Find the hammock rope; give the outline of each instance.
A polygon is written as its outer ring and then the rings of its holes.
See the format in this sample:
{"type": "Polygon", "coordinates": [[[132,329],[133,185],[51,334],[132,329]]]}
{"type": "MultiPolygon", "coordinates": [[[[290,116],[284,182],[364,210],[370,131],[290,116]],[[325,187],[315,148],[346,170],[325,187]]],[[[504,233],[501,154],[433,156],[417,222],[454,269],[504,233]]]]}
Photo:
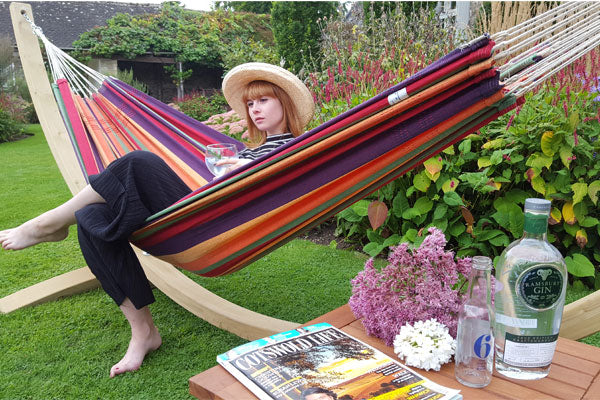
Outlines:
{"type": "Polygon", "coordinates": [[[204,125],[114,78],[105,76],[78,62],[50,43],[38,27],[31,27],[45,45],[53,77],[57,82],[55,92],[62,114],[84,170],[87,174],[97,173],[113,160],[132,150],[142,149],[154,152],[164,159],[194,191],[170,207],[150,217],[147,224],[131,236],[130,240],[145,251],[177,266],[207,276],[218,276],[236,271],[286,242],[303,230],[310,228],[403,174],[523,102],[523,95],[569,63],[600,44],[599,7],[566,3],[527,22],[493,36],[474,39],[395,86],[310,131],[272,152],[219,179],[213,180],[204,163],[204,148],[209,143],[227,141],[242,146],[239,142],[204,125]],[[500,55],[514,57],[498,69],[493,65],[500,55]],[[585,35],[577,34],[584,25],[585,35]]]}

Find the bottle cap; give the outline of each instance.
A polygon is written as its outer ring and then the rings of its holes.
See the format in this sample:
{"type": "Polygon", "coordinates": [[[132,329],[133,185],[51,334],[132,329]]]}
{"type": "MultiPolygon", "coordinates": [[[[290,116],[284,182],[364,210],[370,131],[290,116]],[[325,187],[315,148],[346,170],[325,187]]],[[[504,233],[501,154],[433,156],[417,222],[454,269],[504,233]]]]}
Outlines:
{"type": "Polygon", "coordinates": [[[483,256],[474,256],[472,259],[472,267],[479,270],[491,270],[492,266],[492,261],[489,257],[483,256]]]}
{"type": "Polygon", "coordinates": [[[539,211],[546,212],[550,210],[551,208],[551,203],[549,200],[537,198],[527,198],[525,201],[525,209],[531,210],[534,211],[539,211]]]}

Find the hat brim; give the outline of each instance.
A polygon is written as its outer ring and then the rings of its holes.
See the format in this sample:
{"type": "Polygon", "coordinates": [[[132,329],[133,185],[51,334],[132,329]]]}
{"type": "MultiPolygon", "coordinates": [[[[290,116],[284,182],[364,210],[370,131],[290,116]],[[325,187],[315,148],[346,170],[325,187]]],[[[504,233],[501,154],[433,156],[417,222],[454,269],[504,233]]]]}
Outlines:
{"type": "Polygon", "coordinates": [[[222,85],[223,94],[228,103],[237,114],[241,116],[245,116],[247,107],[242,98],[243,89],[251,82],[257,80],[268,81],[278,86],[287,93],[293,103],[300,121],[304,128],[310,122],[313,116],[315,107],[312,95],[306,86],[292,73],[278,66],[271,64],[254,62],[239,65],[230,70],[224,78],[222,85]]]}

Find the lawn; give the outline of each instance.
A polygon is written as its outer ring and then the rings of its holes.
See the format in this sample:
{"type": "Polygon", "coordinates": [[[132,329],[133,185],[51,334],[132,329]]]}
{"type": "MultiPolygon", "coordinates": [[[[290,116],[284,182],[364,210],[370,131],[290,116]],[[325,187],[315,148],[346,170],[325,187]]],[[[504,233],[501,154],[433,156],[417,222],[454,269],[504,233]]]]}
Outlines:
{"type": "MultiPolygon", "coordinates": [[[[129,338],[128,326],[117,307],[100,289],[0,316],[0,347],[2,354],[0,365],[0,399],[190,399],[188,392],[188,378],[214,365],[216,355],[244,342],[239,337],[214,327],[186,311],[156,289],[157,302],[150,306],[163,338],[163,347],[148,356],[141,370],[112,379],[108,378],[109,369],[125,352],[129,338]]],[[[338,250],[296,239],[239,272],[222,278],[193,278],[208,289],[244,307],[279,318],[304,322],[345,303],[350,295],[350,280],[363,266],[366,256],[354,252],[338,250]]],[[[0,144],[0,229],[11,227],[67,200],[70,194],[54,162],[39,126],[31,126],[36,135],[17,142],[0,144]]],[[[76,231],[72,229],[68,238],[60,243],[47,243],[18,252],[0,251],[0,298],[30,285],[84,265],[76,239],[76,231]]],[[[574,299],[586,294],[568,291],[569,299],[574,299]]],[[[599,342],[595,336],[585,340],[593,344],[599,342]]]]}

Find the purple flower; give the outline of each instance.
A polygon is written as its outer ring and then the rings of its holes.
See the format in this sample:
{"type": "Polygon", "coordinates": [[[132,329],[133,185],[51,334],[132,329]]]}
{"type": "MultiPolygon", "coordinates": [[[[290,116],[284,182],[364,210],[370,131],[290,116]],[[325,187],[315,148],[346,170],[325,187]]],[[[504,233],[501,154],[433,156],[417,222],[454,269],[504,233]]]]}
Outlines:
{"type": "Polygon", "coordinates": [[[352,281],[353,291],[348,303],[356,316],[361,318],[368,334],[381,338],[390,346],[403,325],[434,318],[448,327],[451,335],[456,337],[457,321],[457,312],[462,300],[462,295],[458,289],[461,279],[469,273],[472,261],[468,258],[455,260],[454,253],[444,249],[447,242],[443,232],[436,228],[430,228],[426,237],[419,248],[411,249],[406,242],[391,249],[388,259],[388,265],[379,270],[374,267],[372,258],[367,261],[364,269],[352,281]]]}

